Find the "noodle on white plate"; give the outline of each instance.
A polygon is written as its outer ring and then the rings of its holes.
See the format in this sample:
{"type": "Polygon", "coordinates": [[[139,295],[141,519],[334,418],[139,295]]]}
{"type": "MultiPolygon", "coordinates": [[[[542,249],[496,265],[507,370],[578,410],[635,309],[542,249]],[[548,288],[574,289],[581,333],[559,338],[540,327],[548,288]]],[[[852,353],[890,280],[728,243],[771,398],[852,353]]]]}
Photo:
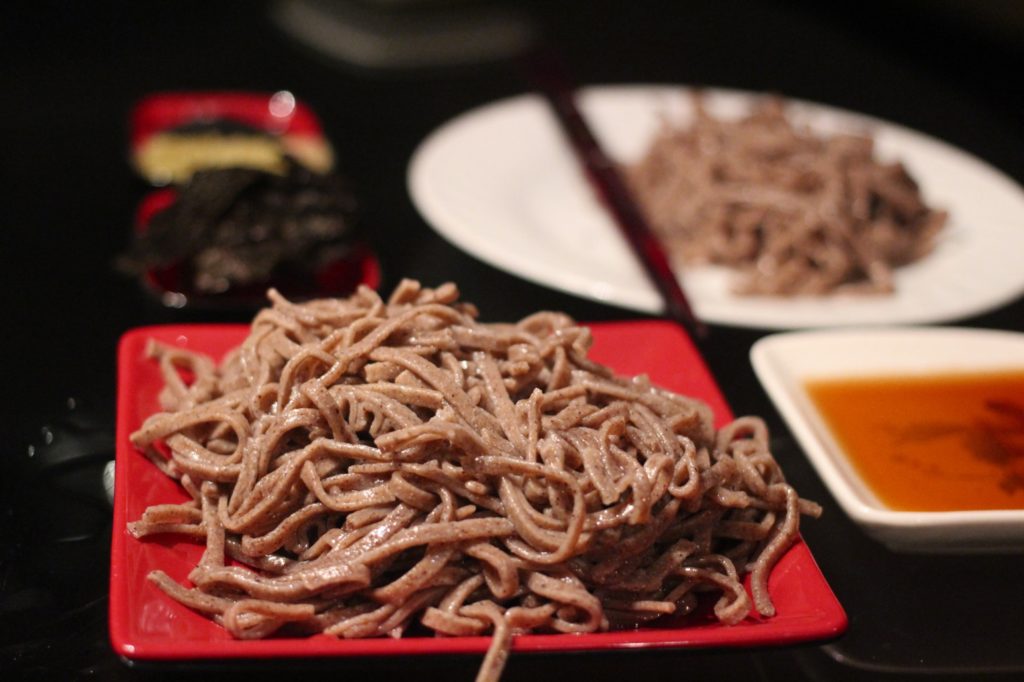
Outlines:
{"type": "Polygon", "coordinates": [[[948,215],[926,205],[916,183],[901,163],[886,163],[876,159],[872,138],[848,134],[821,137],[787,119],[782,101],[767,97],[748,115],[735,120],[717,119],[704,108],[702,96],[694,96],[695,118],[690,126],[663,125],[641,160],[623,171],[653,228],[678,263],[717,264],[736,269],[734,292],[745,295],[818,296],[841,292],[884,294],[894,291],[893,269],[917,260],[931,252],[948,215]]]}

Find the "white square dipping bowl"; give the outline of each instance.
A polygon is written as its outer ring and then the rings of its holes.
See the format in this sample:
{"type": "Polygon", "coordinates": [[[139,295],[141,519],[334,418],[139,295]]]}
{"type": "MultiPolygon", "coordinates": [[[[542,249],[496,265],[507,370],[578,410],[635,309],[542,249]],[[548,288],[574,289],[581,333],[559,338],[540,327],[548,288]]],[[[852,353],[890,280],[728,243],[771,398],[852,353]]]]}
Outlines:
{"type": "Polygon", "coordinates": [[[1024,510],[995,510],[927,512],[896,511],[886,507],[864,483],[825,423],[806,390],[807,380],[888,375],[898,376],[1024,370],[1024,333],[962,328],[900,328],[845,329],[780,333],[762,338],[752,346],[750,354],[755,373],[825,484],[848,516],[858,523],[868,534],[896,551],[944,553],[1010,552],[1024,550],[1024,510]]]}

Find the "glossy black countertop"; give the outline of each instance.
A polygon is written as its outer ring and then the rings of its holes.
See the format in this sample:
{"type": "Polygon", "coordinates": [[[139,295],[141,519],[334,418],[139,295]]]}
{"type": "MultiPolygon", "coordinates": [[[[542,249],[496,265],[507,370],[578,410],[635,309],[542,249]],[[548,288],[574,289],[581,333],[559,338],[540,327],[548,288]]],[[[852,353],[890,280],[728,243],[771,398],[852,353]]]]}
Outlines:
{"type": "MultiPolygon", "coordinates": [[[[250,312],[201,312],[163,308],[110,264],[129,242],[133,211],[147,189],[127,164],[127,113],[138,98],[159,90],[290,90],[318,111],[344,171],[356,185],[388,290],[403,276],[434,284],[453,279],[489,320],[516,319],[540,308],[565,310],[580,320],[637,319],[641,315],[549,290],[483,264],[438,237],[416,213],[405,187],[406,164],[417,143],[444,121],[474,106],[526,91],[515,70],[500,60],[430,68],[366,68],[340,62],[290,38],[271,18],[278,5],[182,2],[98,7],[67,3],[6,10],[0,29],[3,148],[2,277],[6,329],[0,337],[10,376],[0,424],[2,473],[0,536],[0,668],[5,679],[142,679],[217,675],[229,679],[307,671],[322,674],[468,679],[476,672],[478,658],[358,659],[245,666],[126,665],[110,649],[105,622],[111,515],[96,481],[112,451],[116,342],[131,327],[168,322],[246,321],[250,312]]],[[[1022,13],[1018,4],[994,2],[981,14],[968,3],[832,3],[724,0],[720,2],[520,3],[515,7],[545,29],[582,83],[681,83],[770,91],[866,113],[925,132],[973,153],[1019,182],[1024,181],[1024,129],[1021,124],[1022,13]]],[[[765,415],[773,431],[773,450],[801,494],[824,503],[825,517],[805,524],[802,534],[851,620],[847,633],[836,641],[781,649],[512,655],[504,679],[678,679],[686,674],[711,679],[859,680],[898,679],[922,674],[949,679],[1024,678],[1024,582],[1018,555],[930,556],[895,554],[862,533],[837,507],[760,387],[747,359],[751,344],[769,331],[714,326],[699,347],[735,412],[765,415]]],[[[1024,332],[1024,300],[954,324],[1024,332]]]]}

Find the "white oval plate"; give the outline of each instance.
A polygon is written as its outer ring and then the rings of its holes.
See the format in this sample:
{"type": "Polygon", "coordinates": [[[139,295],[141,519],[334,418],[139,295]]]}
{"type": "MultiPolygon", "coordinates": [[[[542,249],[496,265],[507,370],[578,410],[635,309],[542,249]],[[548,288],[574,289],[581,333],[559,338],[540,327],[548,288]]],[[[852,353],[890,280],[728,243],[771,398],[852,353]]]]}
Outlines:
{"type": "Polygon", "coordinates": [[[855,471],[815,407],[806,390],[807,380],[865,375],[901,375],[993,371],[1024,368],[1024,333],[961,328],[891,328],[887,329],[829,330],[781,333],[765,337],[754,343],[750,355],[756,374],[816,470],[845,512],[869,534],[896,551],[959,553],[1013,551],[1024,549],[1024,510],[909,512],[889,510],[874,496],[855,471]]]}
{"type": "MultiPolygon", "coordinates": [[[[655,314],[663,308],[659,298],[613,223],[591,191],[545,102],[535,95],[525,95],[480,107],[457,117],[430,135],[414,153],[408,171],[409,192],[422,215],[447,240],[483,261],[537,283],[610,304],[655,314]]],[[[951,219],[935,251],[925,259],[895,272],[897,292],[890,296],[795,299],[738,297],[729,292],[729,271],[716,267],[688,268],[681,278],[697,314],[707,322],[747,327],[784,329],[808,327],[941,322],[978,314],[1011,301],[1024,292],[1024,271],[1019,257],[1024,251],[1024,190],[1011,179],[975,157],[935,139],[888,122],[816,104],[790,100],[789,114],[822,134],[846,131],[873,134],[879,158],[902,161],[919,183],[927,202],[950,211],[951,219]]],[[[664,117],[683,122],[690,116],[690,90],[676,86],[622,86],[589,88],[581,92],[580,105],[608,153],[621,163],[638,160],[664,117]]],[[[758,94],[706,89],[707,107],[716,115],[733,118],[747,111],[758,94]]]]}

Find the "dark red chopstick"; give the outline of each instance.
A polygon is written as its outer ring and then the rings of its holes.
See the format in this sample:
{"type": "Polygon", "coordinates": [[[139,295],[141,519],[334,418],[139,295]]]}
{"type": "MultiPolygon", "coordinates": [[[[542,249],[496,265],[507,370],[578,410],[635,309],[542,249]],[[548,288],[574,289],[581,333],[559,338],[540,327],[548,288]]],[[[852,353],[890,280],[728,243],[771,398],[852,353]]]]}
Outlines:
{"type": "Polygon", "coordinates": [[[570,142],[575,154],[600,198],[613,216],[617,225],[629,243],[664,302],[667,317],[681,325],[697,338],[707,336],[707,328],[695,315],[671,267],[665,250],[650,228],[614,163],[606,155],[576,105],[575,91],[561,63],[550,52],[537,52],[526,58],[527,75],[535,87],[546,97],[570,142]]]}

